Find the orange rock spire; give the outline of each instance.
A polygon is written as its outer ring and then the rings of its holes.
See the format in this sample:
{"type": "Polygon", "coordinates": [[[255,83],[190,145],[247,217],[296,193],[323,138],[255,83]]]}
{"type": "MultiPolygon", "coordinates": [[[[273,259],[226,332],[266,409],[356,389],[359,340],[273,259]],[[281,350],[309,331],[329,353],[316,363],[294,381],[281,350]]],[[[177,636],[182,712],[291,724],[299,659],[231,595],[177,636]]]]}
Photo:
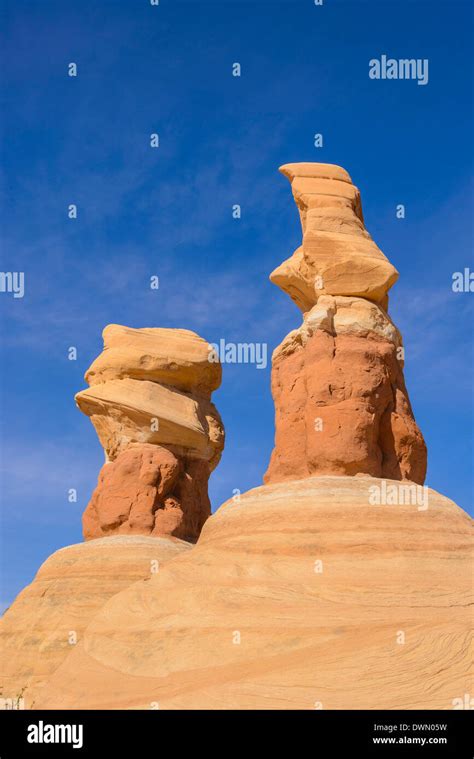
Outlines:
{"type": "Polygon", "coordinates": [[[401,335],[387,314],[388,290],[398,277],[398,273],[371,238],[364,225],[359,192],[344,169],[329,164],[298,163],[281,166],[280,171],[290,179],[294,198],[300,212],[304,241],[293,255],[271,274],[270,279],[287,293],[303,311],[303,325],[288,335],[273,353],[272,389],[276,410],[275,446],[265,478],[265,483],[315,475],[369,475],[423,484],[426,472],[426,446],[414,418],[403,376],[403,350],[401,335]]]}

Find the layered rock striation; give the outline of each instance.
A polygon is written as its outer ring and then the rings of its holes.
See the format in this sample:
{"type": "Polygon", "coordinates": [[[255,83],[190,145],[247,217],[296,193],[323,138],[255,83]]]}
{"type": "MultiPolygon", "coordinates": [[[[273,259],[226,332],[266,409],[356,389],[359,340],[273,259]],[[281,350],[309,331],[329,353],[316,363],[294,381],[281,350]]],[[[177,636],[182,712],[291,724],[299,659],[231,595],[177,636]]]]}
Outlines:
{"type": "Polygon", "coordinates": [[[39,569],[34,579],[18,596],[2,618],[0,625],[0,667],[2,674],[0,689],[0,697],[13,700],[23,699],[25,708],[35,708],[33,690],[44,683],[81,640],[88,624],[98,610],[114,595],[139,580],[150,578],[175,556],[192,548],[191,544],[177,539],[157,538],[136,535],[94,540],[62,548],[51,555],[39,569]]]}
{"type": "Polygon", "coordinates": [[[169,535],[194,542],[210,512],[207,484],[210,473],[219,461],[224,442],[224,429],[217,410],[210,400],[211,392],[220,385],[222,368],[218,362],[209,361],[209,344],[192,331],[155,328],[136,329],[110,324],[103,332],[104,350],[87,371],[85,377],[91,387],[76,395],[77,406],[91,419],[105,452],[106,462],[99,476],[99,483],[84,513],[83,524],[84,537],[88,539],[118,534],[169,535]]]}
{"type": "MultiPolygon", "coordinates": [[[[450,500],[431,490],[425,493],[427,509],[414,503],[371,505],[371,488],[380,481],[370,477],[329,476],[287,481],[259,487],[227,502],[207,521],[196,547],[170,561],[160,573],[117,594],[96,614],[79,643],[35,698],[38,708],[90,708],[175,709],[453,709],[454,700],[471,691],[470,625],[472,521],[450,500]]],[[[400,488],[400,481],[387,481],[387,487],[400,488]]]]}
{"type": "Polygon", "coordinates": [[[388,291],[398,277],[397,271],[374,242],[365,228],[359,190],[354,186],[348,173],[341,167],[329,164],[309,163],[293,163],[282,166],[280,170],[290,181],[294,198],[300,214],[303,234],[302,245],[284,262],[272,272],[269,278],[289,295],[304,313],[315,305],[320,294],[355,296],[365,297],[386,307],[388,300],[388,291]]]}

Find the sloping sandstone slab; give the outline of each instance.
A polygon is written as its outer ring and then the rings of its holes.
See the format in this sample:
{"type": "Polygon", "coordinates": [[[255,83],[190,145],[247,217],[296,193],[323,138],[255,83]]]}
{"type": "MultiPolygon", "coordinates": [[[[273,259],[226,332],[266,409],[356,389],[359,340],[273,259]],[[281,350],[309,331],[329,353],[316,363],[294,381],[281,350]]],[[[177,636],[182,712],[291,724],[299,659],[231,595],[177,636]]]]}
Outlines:
{"type": "Polygon", "coordinates": [[[122,536],[96,540],[65,547],[55,552],[43,563],[32,583],[23,590],[5,613],[0,623],[1,661],[1,696],[8,699],[24,698],[27,710],[35,705],[30,691],[45,681],[80,641],[89,622],[96,612],[114,595],[138,580],[148,578],[170,559],[191,548],[190,544],[183,541],[141,536],[122,536]]]}
{"type": "Polygon", "coordinates": [[[472,520],[450,500],[429,489],[425,505],[371,505],[371,488],[401,488],[405,483],[360,477],[317,477],[256,488],[242,496],[239,502],[228,501],[207,521],[198,544],[190,553],[177,557],[149,581],[138,583],[112,598],[91,622],[82,640],[36,696],[37,708],[84,708],[239,709],[452,709],[454,700],[471,691],[470,631],[472,520]]]}
{"type": "Polygon", "coordinates": [[[113,380],[87,388],[76,395],[76,403],[82,411],[90,417],[107,456],[111,460],[133,443],[150,443],[166,446],[180,455],[185,454],[208,461],[211,469],[218,463],[223,445],[224,435],[221,419],[214,405],[208,400],[194,397],[178,390],[149,381],[126,378],[113,380]]]}

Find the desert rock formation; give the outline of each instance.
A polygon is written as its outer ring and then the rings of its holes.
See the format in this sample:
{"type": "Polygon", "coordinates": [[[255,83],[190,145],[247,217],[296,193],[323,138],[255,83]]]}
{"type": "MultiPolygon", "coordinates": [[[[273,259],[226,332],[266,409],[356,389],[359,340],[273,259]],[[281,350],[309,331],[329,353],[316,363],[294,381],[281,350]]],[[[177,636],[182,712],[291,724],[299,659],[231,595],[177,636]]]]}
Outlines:
{"type": "MultiPolygon", "coordinates": [[[[431,490],[423,491],[427,500],[423,505],[371,505],[371,489],[382,481],[365,477],[315,477],[262,486],[226,503],[207,521],[193,551],[178,556],[148,581],[137,583],[112,598],[92,620],[81,641],[35,699],[43,708],[153,708],[153,702],[163,709],[418,709],[451,709],[453,699],[471,691],[469,638],[470,620],[470,518],[450,500],[431,490]]],[[[410,487],[397,481],[387,481],[387,487],[410,487]]]]}
{"type": "Polygon", "coordinates": [[[271,280],[289,294],[304,312],[302,327],[291,332],[275,350],[272,359],[272,392],[275,403],[275,447],[264,480],[270,482],[314,475],[369,475],[423,483],[426,475],[426,446],[414,418],[403,376],[404,351],[400,334],[387,314],[388,290],[397,278],[397,272],[371,239],[364,226],[360,196],[347,173],[339,167],[322,164],[288,164],[279,170],[290,179],[295,200],[300,212],[303,231],[303,244],[290,259],[272,273],[271,280]]]}
{"type": "Polygon", "coordinates": [[[106,463],[100,473],[98,485],[86,509],[83,520],[84,537],[88,539],[117,534],[171,535],[194,542],[211,511],[206,486],[209,475],[219,461],[224,442],[224,431],[219,414],[210,400],[211,392],[220,385],[222,368],[218,362],[209,360],[209,344],[192,331],[155,328],[135,329],[111,324],[103,330],[104,350],[87,371],[85,377],[91,387],[75,395],[78,407],[90,417],[106,455],[106,463]]]}
{"type": "MultiPolygon", "coordinates": [[[[30,620],[35,639],[11,644],[26,651],[27,673],[14,652],[9,676],[16,687],[30,672],[29,703],[34,709],[447,709],[472,690],[472,656],[469,650],[472,600],[472,520],[451,500],[424,486],[427,447],[415,422],[403,377],[403,339],[387,313],[389,289],[398,274],[365,231],[359,194],[343,168],[321,164],[289,164],[281,169],[290,180],[302,220],[304,245],[271,276],[302,307],[303,323],[283,340],[273,354],[272,387],[276,409],[275,446],[264,485],[230,499],[208,520],[207,477],[223,446],[223,430],[209,396],[220,380],[219,369],[204,362],[209,347],[195,335],[181,330],[175,342],[163,331],[108,327],[104,335],[105,349],[86,375],[91,387],[78,395],[78,405],[90,416],[109,458],[83,520],[86,537],[109,535],[103,540],[91,540],[80,549],[74,576],[93,575],[88,550],[100,545],[115,553],[115,541],[156,541],[180,551],[157,572],[115,588],[108,579],[97,603],[86,601],[84,613],[62,601],[58,609],[43,606],[43,598],[33,601],[40,612],[30,620]],[[51,664],[30,665],[34,651],[40,660],[51,636],[49,623],[63,645],[51,664]],[[78,642],[64,653],[63,617],[81,630],[78,642]],[[192,550],[175,536],[196,539],[192,550]]],[[[28,608],[19,597],[8,614],[19,630],[27,630],[28,608]]],[[[110,565],[120,575],[120,557],[117,552],[110,565]]],[[[61,581],[51,592],[63,594],[61,581]]]]}

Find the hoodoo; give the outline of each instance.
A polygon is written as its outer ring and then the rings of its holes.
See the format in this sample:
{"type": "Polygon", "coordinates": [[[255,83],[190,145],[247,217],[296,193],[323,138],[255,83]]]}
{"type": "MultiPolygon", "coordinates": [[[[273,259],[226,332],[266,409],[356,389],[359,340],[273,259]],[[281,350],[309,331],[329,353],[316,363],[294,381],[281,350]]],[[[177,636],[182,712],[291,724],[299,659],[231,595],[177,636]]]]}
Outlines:
{"type": "Polygon", "coordinates": [[[399,275],[371,238],[364,225],[360,195],[347,172],[333,165],[301,163],[284,165],[279,170],[290,180],[294,198],[300,213],[303,232],[303,245],[270,276],[271,280],[289,294],[303,311],[303,325],[290,333],[274,351],[272,359],[272,391],[275,404],[275,446],[265,478],[265,483],[314,475],[368,475],[423,484],[426,472],[426,446],[414,418],[403,376],[403,349],[401,335],[388,315],[388,290],[399,275]]]}
{"type": "Polygon", "coordinates": [[[217,410],[210,400],[211,392],[219,386],[221,379],[221,363],[210,362],[208,343],[193,332],[185,330],[154,328],[134,329],[117,325],[110,325],[103,330],[104,350],[87,371],[85,377],[91,387],[75,395],[78,407],[91,418],[106,455],[106,462],[101,471],[98,485],[83,516],[84,539],[120,534],[169,535],[195,543],[210,512],[207,484],[210,473],[218,463],[224,444],[224,429],[217,410]]]}

